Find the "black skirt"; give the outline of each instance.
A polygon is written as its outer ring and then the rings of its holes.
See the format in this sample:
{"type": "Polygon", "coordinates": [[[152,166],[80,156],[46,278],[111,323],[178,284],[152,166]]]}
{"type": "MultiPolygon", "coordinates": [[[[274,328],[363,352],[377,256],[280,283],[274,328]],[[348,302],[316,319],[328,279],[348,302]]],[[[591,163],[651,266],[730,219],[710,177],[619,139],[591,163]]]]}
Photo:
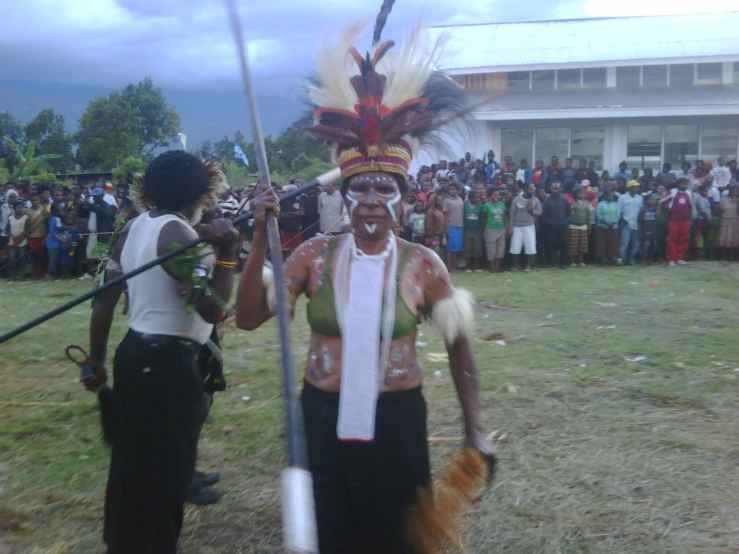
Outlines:
{"type": "Polygon", "coordinates": [[[426,423],[426,405],[420,388],[380,394],[377,405],[375,439],[369,442],[340,441],[337,436],[339,394],[324,392],[305,382],[302,397],[310,468],[312,472],[320,550],[321,554],[388,554],[413,553],[404,537],[404,515],[416,501],[418,488],[430,485],[430,472],[426,423]]]}

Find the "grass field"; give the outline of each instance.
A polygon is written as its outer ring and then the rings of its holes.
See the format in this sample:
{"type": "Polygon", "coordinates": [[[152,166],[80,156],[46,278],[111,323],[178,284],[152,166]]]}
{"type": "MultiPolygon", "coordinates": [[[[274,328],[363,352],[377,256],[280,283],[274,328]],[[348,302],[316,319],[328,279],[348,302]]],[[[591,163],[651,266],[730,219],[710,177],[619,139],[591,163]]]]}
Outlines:
{"type": "MultiPolygon", "coordinates": [[[[739,551],[739,265],[704,263],[681,268],[600,268],[536,271],[532,274],[460,274],[454,281],[474,291],[479,305],[475,348],[481,371],[483,420],[488,430],[499,430],[506,435],[498,444],[500,463],[499,477],[464,522],[464,551],[471,553],[678,553],[727,553],[739,551]]],[[[101,442],[95,398],[77,384],[77,372],[64,356],[64,347],[72,342],[87,345],[89,306],[82,306],[0,347],[0,553],[102,553],[102,513],[108,454],[101,442]]],[[[284,462],[284,447],[276,328],[273,323],[251,334],[229,328],[224,341],[229,390],[218,395],[201,443],[199,468],[221,471],[223,499],[213,507],[188,507],[181,545],[183,553],[280,552],[279,474],[284,462]]],[[[444,352],[434,328],[422,325],[418,355],[426,368],[425,390],[431,435],[456,436],[460,431],[460,414],[447,364],[431,354],[444,352]]],[[[0,331],[5,331],[85,291],[90,282],[0,283],[0,331]]],[[[298,366],[305,360],[308,332],[302,303],[292,329],[298,366]]],[[[432,442],[431,451],[436,468],[456,451],[455,442],[432,442]]],[[[125,330],[125,317],[118,315],[111,343],[113,349],[125,330]]]]}

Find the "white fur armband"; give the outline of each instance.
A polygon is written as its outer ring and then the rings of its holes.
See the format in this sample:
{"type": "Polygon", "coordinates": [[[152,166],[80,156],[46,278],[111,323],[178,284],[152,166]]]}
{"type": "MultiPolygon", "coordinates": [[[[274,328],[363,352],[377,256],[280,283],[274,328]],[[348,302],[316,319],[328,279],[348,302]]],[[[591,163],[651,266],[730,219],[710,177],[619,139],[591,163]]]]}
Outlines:
{"type": "Polygon", "coordinates": [[[263,286],[265,287],[266,291],[267,304],[271,313],[276,313],[276,290],[273,272],[270,267],[264,266],[262,272],[262,276],[263,286]]]}
{"type": "Polygon", "coordinates": [[[432,319],[441,332],[444,340],[447,345],[453,344],[456,339],[461,336],[466,336],[470,334],[473,328],[474,322],[474,299],[471,293],[465,289],[453,287],[451,295],[437,302],[432,309],[432,319]]]}

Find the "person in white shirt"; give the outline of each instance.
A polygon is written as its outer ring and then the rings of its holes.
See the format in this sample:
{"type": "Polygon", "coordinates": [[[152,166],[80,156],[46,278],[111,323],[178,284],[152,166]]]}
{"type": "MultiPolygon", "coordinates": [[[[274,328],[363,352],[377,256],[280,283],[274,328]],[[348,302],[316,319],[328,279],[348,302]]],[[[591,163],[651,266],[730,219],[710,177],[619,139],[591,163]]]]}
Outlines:
{"type": "Polygon", "coordinates": [[[725,161],[723,157],[719,157],[717,160],[717,166],[712,169],[710,173],[714,180],[714,186],[721,190],[722,190],[729,185],[731,178],[731,173],[729,168],[725,165],[725,161]]]}
{"type": "Polygon", "coordinates": [[[324,191],[318,196],[318,209],[320,220],[320,229],[321,233],[339,234],[342,230],[343,224],[339,221],[343,218],[345,211],[345,206],[342,198],[340,194],[336,193],[334,183],[327,183],[324,187],[324,191]]]}
{"type": "Polygon", "coordinates": [[[721,193],[718,188],[714,184],[714,175],[707,175],[704,180],[704,184],[707,185],[708,191],[708,197],[711,198],[714,204],[719,204],[721,197],[721,193]]]}

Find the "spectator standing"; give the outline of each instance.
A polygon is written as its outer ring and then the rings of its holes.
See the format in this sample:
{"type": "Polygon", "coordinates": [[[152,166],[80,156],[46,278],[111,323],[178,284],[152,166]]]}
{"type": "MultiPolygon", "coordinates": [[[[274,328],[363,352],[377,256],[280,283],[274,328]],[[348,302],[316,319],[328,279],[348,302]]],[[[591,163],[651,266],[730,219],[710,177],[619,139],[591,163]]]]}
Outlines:
{"type": "Polygon", "coordinates": [[[65,216],[64,224],[57,236],[60,244],[59,251],[59,260],[62,278],[69,278],[75,267],[75,252],[78,241],[78,234],[75,222],[75,216],[71,213],[67,213],[65,216]]]}
{"type": "Polygon", "coordinates": [[[425,205],[424,200],[417,200],[413,211],[409,217],[409,222],[411,230],[411,241],[415,244],[424,244],[426,235],[426,218],[425,205]]]}
{"type": "Polygon", "coordinates": [[[485,213],[485,223],[484,236],[487,258],[490,264],[490,270],[494,272],[500,271],[501,267],[501,262],[505,255],[506,236],[511,234],[509,219],[505,203],[501,199],[500,191],[491,187],[488,191],[489,201],[485,203],[483,209],[485,213]]]}
{"type": "Polygon", "coordinates": [[[516,166],[513,162],[511,156],[504,156],[504,163],[501,168],[502,174],[511,174],[515,177],[516,170],[516,166]]]}
{"type": "Polygon", "coordinates": [[[546,242],[544,246],[547,258],[547,268],[558,263],[562,269],[567,269],[568,243],[568,230],[570,207],[567,201],[561,193],[561,184],[555,181],[550,188],[550,196],[542,203],[540,223],[543,236],[546,242]]]}
{"type": "Polygon", "coordinates": [[[498,177],[501,171],[501,167],[499,163],[495,161],[495,154],[493,150],[489,150],[487,156],[487,163],[485,167],[486,177],[486,182],[489,184],[494,182],[498,177]]]}
{"type": "Polygon", "coordinates": [[[435,175],[436,182],[438,183],[440,179],[448,179],[450,171],[446,160],[441,160],[439,163],[438,169],[436,170],[435,175]]]}
{"type": "Polygon", "coordinates": [[[585,267],[584,256],[588,251],[588,239],[590,228],[590,219],[591,205],[587,201],[585,197],[585,191],[582,187],[578,185],[573,190],[574,201],[570,209],[571,214],[569,220],[569,233],[568,231],[570,263],[571,267],[585,267]]]}
{"type": "Polygon", "coordinates": [[[619,164],[619,171],[615,172],[612,179],[618,181],[619,178],[623,179],[625,183],[631,180],[631,175],[627,170],[628,166],[627,162],[623,161],[619,164]]]}
{"type": "Polygon", "coordinates": [[[670,267],[687,264],[684,259],[689,244],[693,207],[692,195],[687,191],[688,180],[683,178],[676,182],[677,187],[668,193],[660,200],[660,204],[668,209],[668,227],[667,244],[665,257],[670,267]]]}
{"type": "Polygon", "coordinates": [[[98,243],[107,244],[110,242],[111,235],[114,228],[113,208],[109,203],[105,201],[105,194],[102,188],[96,188],[91,191],[92,204],[89,205],[90,214],[88,221],[88,228],[90,233],[88,237],[87,250],[88,270],[93,272],[102,255],[96,247],[98,243]]]}
{"type": "MultiPolygon", "coordinates": [[[[588,249],[589,259],[594,261],[596,258],[596,240],[597,208],[598,203],[596,190],[589,187],[583,187],[585,190],[586,201],[590,207],[590,212],[588,249]]],[[[583,183],[590,181],[586,180],[583,183]]]]}
{"type": "Polygon", "coordinates": [[[549,189],[554,182],[562,182],[563,177],[562,172],[562,168],[559,163],[557,156],[551,156],[550,163],[546,168],[546,176],[544,180],[546,184],[546,188],[549,189]]]}
{"type": "Polygon", "coordinates": [[[727,165],[728,165],[732,179],[736,180],[734,181],[739,181],[739,171],[737,168],[737,161],[735,158],[734,160],[730,160],[727,165]]]}
{"type": "Polygon", "coordinates": [[[447,237],[447,265],[450,272],[457,272],[458,254],[462,251],[464,236],[464,219],[465,203],[459,196],[458,186],[450,182],[448,190],[450,195],[443,202],[443,211],[445,216],[445,220],[447,237]]]}
{"type": "Polygon", "coordinates": [[[618,255],[619,245],[619,232],[618,225],[621,217],[621,213],[619,203],[615,201],[615,197],[612,189],[606,189],[603,194],[598,204],[597,209],[596,250],[596,257],[600,260],[602,265],[605,265],[607,261],[615,261],[618,255]]]}
{"type": "MultiPolygon", "coordinates": [[[[516,196],[512,199],[510,216],[512,229],[510,252],[514,257],[513,271],[517,271],[520,266],[520,256],[523,250],[526,254],[526,267],[523,272],[531,272],[531,261],[536,252],[536,220],[542,213],[541,204],[534,194],[535,188],[533,184],[526,185],[525,194],[516,196]]],[[[515,192],[519,192],[516,187],[515,192]]]]}
{"type": "Polygon", "coordinates": [[[596,169],[596,162],[591,160],[588,164],[587,177],[586,177],[590,182],[592,187],[599,187],[600,177],[596,169]]]}
{"type": "Polygon", "coordinates": [[[638,223],[639,215],[643,206],[643,198],[638,194],[640,185],[637,180],[630,180],[627,185],[627,192],[619,198],[619,207],[622,220],[621,224],[620,233],[619,255],[617,259],[617,264],[622,266],[624,262],[630,265],[634,265],[639,246],[638,241],[638,223]]]}
{"type": "Polygon", "coordinates": [[[693,232],[695,253],[698,260],[701,260],[703,253],[707,248],[707,240],[712,212],[710,203],[707,198],[708,192],[705,184],[697,186],[699,187],[693,194],[694,211],[693,218],[693,232]]]}
{"type": "Polygon", "coordinates": [[[661,172],[656,176],[657,183],[663,185],[666,189],[670,189],[674,186],[676,179],[676,175],[670,170],[672,169],[671,164],[667,162],[663,164],[661,172]]]}
{"type": "Polygon", "coordinates": [[[536,160],[536,164],[532,176],[532,183],[538,188],[546,188],[548,181],[548,173],[546,168],[544,167],[543,160],[540,158],[536,160]]]}
{"type": "Polygon", "coordinates": [[[657,251],[657,239],[658,235],[657,224],[657,209],[656,200],[653,195],[649,195],[646,199],[645,204],[640,213],[639,218],[639,231],[642,265],[649,265],[651,266],[656,257],[657,251]]]}
{"type": "MultiPolygon", "coordinates": [[[[583,158],[579,162],[578,167],[576,171],[575,178],[576,184],[581,184],[585,180],[589,180],[588,174],[588,170],[586,162],[583,158]]],[[[592,182],[597,182],[596,180],[592,182]]]]}
{"type": "Polygon", "coordinates": [[[717,244],[720,248],[724,249],[727,261],[734,261],[736,257],[739,246],[739,187],[736,185],[729,185],[729,196],[721,198],[719,206],[721,217],[717,244]]]}
{"type": "Polygon", "coordinates": [[[15,273],[18,278],[25,276],[25,270],[27,266],[27,260],[26,256],[28,245],[28,238],[25,236],[31,227],[31,221],[29,216],[24,213],[25,201],[21,199],[16,199],[13,207],[14,213],[9,217],[6,229],[6,231],[10,238],[10,244],[14,247],[11,253],[10,260],[11,267],[15,265],[15,273]]]}
{"type": "Polygon", "coordinates": [[[684,178],[689,180],[688,190],[692,192],[699,184],[695,179],[691,172],[690,173],[691,166],[690,162],[685,161],[681,166],[681,172],[676,175],[676,179],[684,178]]]}
{"type": "Polygon", "coordinates": [[[714,178],[712,175],[708,175],[703,178],[703,182],[707,187],[709,201],[711,202],[712,206],[717,206],[721,198],[721,193],[718,188],[714,184],[714,178]]]}
{"type": "Polygon", "coordinates": [[[643,190],[648,190],[651,185],[657,181],[653,173],[653,169],[649,166],[644,168],[644,172],[642,176],[638,178],[638,180],[643,190]]]}
{"type": "Polygon", "coordinates": [[[479,272],[483,253],[483,234],[484,228],[483,223],[484,215],[482,203],[477,190],[471,190],[464,206],[464,256],[466,259],[468,272],[473,271],[479,272]]]}
{"type": "Polygon", "coordinates": [[[32,263],[32,276],[37,279],[45,278],[46,273],[46,265],[44,244],[45,244],[47,232],[46,223],[48,218],[48,214],[40,202],[40,196],[34,195],[30,198],[31,206],[26,212],[30,220],[30,231],[28,237],[28,246],[32,263]]]}
{"type": "Polygon", "coordinates": [[[729,185],[732,177],[730,169],[725,165],[725,161],[723,157],[719,157],[717,160],[717,166],[712,169],[710,173],[714,180],[714,186],[718,188],[721,191],[729,185]]]}
{"type": "Polygon", "coordinates": [[[533,182],[532,180],[533,174],[532,169],[529,167],[526,158],[521,158],[519,167],[516,171],[515,179],[517,184],[522,185],[527,185],[533,182]]]}
{"type": "Polygon", "coordinates": [[[63,216],[62,203],[56,203],[52,206],[49,221],[49,229],[46,241],[46,245],[48,256],[48,264],[46,278],[50,280],[58,279],[60,275],[59,258],[59,254],[60,242],[58,236],[63,226],[61,216],[63,216]]]}
{"type": "Polygon", "coordinates": [[[571,158],[567,158],[565,161],[565,167],[561,169],[561,173],[562,181],[561,179],[562,188],[563,192],[567,194],[572,193],[574,187],[577,182],[577,170],[573,166],[573,162],[571,158]]]}
{"type": "Polygon", "coordinates": [[[444,258],[443,251],[443,240],[446,234],[446,228],[445,215],[443,209],[443,201],[441,195],[434,195],[431,201],[432,204],[427,212],[427,216],[425,221],[426,227],[426,246],[432,249],[440,258],[444,258]]]}
{"type": "Polygon", "coordinates": [[[342,231],[340,221],[343,217],[345,212],[345,207],[341,195],[336,192],[334,183],[327,183],[324,187],[324,191],[318,196],[318,210],[320,221],[320,229],[321,233],[339,234],[342,231]]]}

